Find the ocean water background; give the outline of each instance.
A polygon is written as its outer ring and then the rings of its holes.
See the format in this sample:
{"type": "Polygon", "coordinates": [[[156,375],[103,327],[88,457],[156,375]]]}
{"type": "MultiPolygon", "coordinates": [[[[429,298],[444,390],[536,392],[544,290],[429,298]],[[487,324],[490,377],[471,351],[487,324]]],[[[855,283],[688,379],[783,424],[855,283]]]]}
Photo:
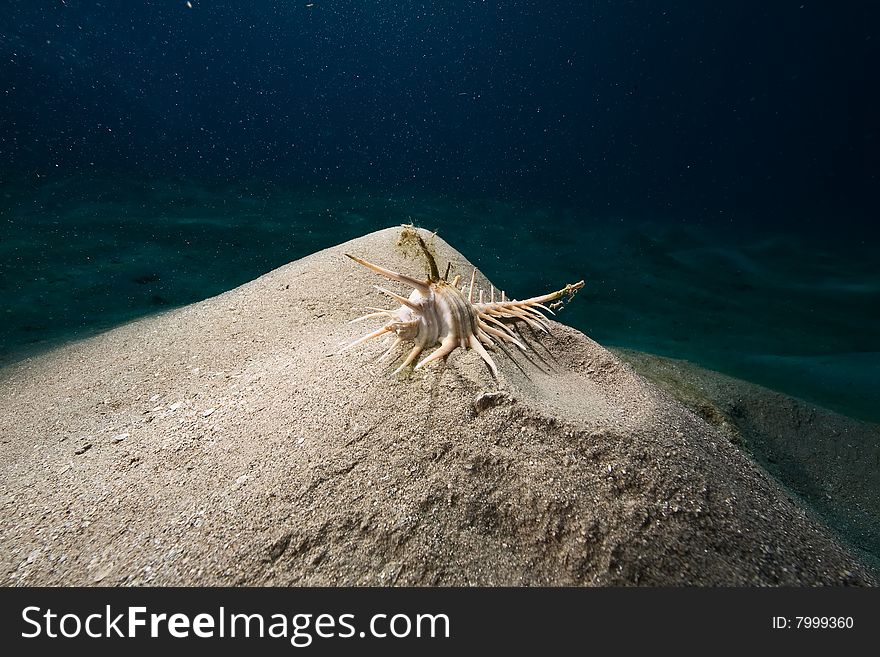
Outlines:
{"type": "Polygon", "coordinates": [[[515,296],[529,296],[584,277],[588,286],[561,318],[604,344],[685,358],[864,420],[880,421],[880,268],[878,264],[878,51],[880,7],[874,2],[655,2],[403,1],[105,2],[5,0],[0,21],[0,365],[151,312],[207,298],[318,249],[397,223],[414,222],[438,233],[515,296]]]}

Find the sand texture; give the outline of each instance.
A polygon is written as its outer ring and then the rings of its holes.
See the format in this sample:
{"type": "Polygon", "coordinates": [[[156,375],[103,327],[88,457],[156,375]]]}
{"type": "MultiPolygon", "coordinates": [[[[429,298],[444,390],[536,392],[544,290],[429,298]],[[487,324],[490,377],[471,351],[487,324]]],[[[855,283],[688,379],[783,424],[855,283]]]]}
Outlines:
{"type": "MultiPolygon", "coordinates": [[[[338,345],[369,331],[373,323],[347,324],[368,306],[390,306],[372,284],[405,291],[342,257],[348,251],[393,269],[420,275],[425,265],[410,246],[397,246],[400,229],[393,227],[311,255],[214,298],[131,323],[5,368],[0,375],[0,422],[2,583],[7,585],[70,584],[131,585],[770,585],[875,584],[872,573],[731,441],[729,434],[648,383],[617,357],[576,330],[555,323],[549,338],[522,331],[534,352],[495,356],[501,375],[495,382],[477,353],[458,350],[444,363],[392,378],[395,363],[374,363],[386,347],[376,341],[337,356],[338,345]]],[[[469,277],[471,264],[438,237],[434,242],[440,264],[469,277]]],[[[551,290],[507,290],[521,298],[551,290]]],[[[572,303],[589,303],[585,293],[572,303]]]]}
{"type": "Polygon", "coordinates": [[[719,428],[757,460],[764,468],[818,512],[824,521],[844,536],[855,547],[861,550],[875,569],[880,565],[880,460],[880,426],[844,416],[758,385],[708,370],[686,361],[626,350],[617,352],[641,374],[719,428]]]}

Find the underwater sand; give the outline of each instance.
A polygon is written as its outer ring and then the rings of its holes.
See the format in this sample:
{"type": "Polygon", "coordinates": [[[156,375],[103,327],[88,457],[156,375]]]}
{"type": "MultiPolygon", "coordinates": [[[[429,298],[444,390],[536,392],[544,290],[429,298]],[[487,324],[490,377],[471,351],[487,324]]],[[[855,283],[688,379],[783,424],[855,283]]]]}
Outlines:
{"type": "Polygon", "coordinates": [[[389,225],[410,222],[437,231],[511,294],[522,298],[584,277],[588,285],[560,319],[605,345],[650,352],[683,359],[790,394],[850,416],[880,422],[880,276],[870,244],[836,242],[827,236],[736,226],[682,224],[645,218],[589,216],[575,209],[532,206],[523,203],[353,191],[316,192],[246,186],[206,187],[184,182],[74,179],[49,183],[6,183],[0,203],[0,315],[0,363],[148,314],[210,297],[312,252],[389,225]]]}
{"type": "MultiPolygon", "coordinates": [[[[400,270],[414,259],[398,246],[402,230],[394,226],[303,258],[211,299],[129,324],[0,369],[0,460],[5,478],[0,497],[0,585],[438,585],[877,586],[871,566],[749,458],[729,435],[648,382],[608,350],[569,326],[551,322],[549,336],[518,327],[525,349],[497,355],[497,379],[476,352],[457,349],[447,360],[396,377],[390,374],[403,349],[381,364],[375,360],[386,348],[376,340],[339,355],[337,346],[361,335],[366,327],[348,321],[379,300],[375,274],[346,260],[345,252],[376,252],[378,264],[400,270]]],[[[437,237],[432,243],[439,258],[472,272],[463,255],[437,237]]]]}

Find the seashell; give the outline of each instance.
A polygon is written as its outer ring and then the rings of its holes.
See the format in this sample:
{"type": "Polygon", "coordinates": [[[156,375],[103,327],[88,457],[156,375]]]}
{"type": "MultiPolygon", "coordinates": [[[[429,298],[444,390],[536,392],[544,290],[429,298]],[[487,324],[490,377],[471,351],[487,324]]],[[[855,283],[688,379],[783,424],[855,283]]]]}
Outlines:
{"type": "Polygon", "coordinates": [[[570,299],[584,284],[583,280],[551,293],[523,300],[508,299],[503,291],[496,302],[494,285],[490,290],[488,301],[484,299],[484,291],[475,288],[476,268],[472,273],[469,285],[458,288],[462,278],[456,275],[451,282],[447,280],[451,263],[442,279],[435,261],[421,237],[416,237],[428,262],[430,273],[429,278],[423,281],[376,265],[351,254],[345,254],[350,259],[384,277],[413,287],[410,297],[404,297],[379,286],[374,287],[402,305],[396,309],[368,308],[371,312],[355,319],[350,323],[383,318],[388,320],[382,327],[350,343],[341,349],[340,353],[383,335],[394,334],[397,339],[378,360],[385,360],[402,342],[414,342],[414,346],[394,373],[398,373],[413,363],[425,351],[436,346],[440,346],[415,365],[416,370],[436,360],[444,358],[457,348],[474,349],[487,364],[493,377],[498,378],[498,368],[486,348],[494,349],[498,346],[495,341],[512,344],[524,352],[528,350],[509,324],[521,321],[536,330],[548,333],[550,326],[545,313],[555,315],[554,310],[570,299]]]}

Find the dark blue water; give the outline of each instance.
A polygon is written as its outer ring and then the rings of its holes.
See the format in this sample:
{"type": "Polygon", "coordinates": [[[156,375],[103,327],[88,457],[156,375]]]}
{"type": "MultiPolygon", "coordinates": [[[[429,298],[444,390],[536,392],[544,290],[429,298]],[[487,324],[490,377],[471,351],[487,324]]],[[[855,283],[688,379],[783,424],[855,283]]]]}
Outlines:
{"type": "Polygon", "coordinates": [[[112,2],[0,0],[0,360],[8,361],[147,313],[206,298],[317,249],[396,223],[410,221],[434,229],[518,297],[585,277],[589,285],[563,318],[603,343],[680,356],[855,416],[880,422],[880,276],[876,250],[879,164],[878,3],[752,2],[382,2],[376,1],[112,2]]]}

